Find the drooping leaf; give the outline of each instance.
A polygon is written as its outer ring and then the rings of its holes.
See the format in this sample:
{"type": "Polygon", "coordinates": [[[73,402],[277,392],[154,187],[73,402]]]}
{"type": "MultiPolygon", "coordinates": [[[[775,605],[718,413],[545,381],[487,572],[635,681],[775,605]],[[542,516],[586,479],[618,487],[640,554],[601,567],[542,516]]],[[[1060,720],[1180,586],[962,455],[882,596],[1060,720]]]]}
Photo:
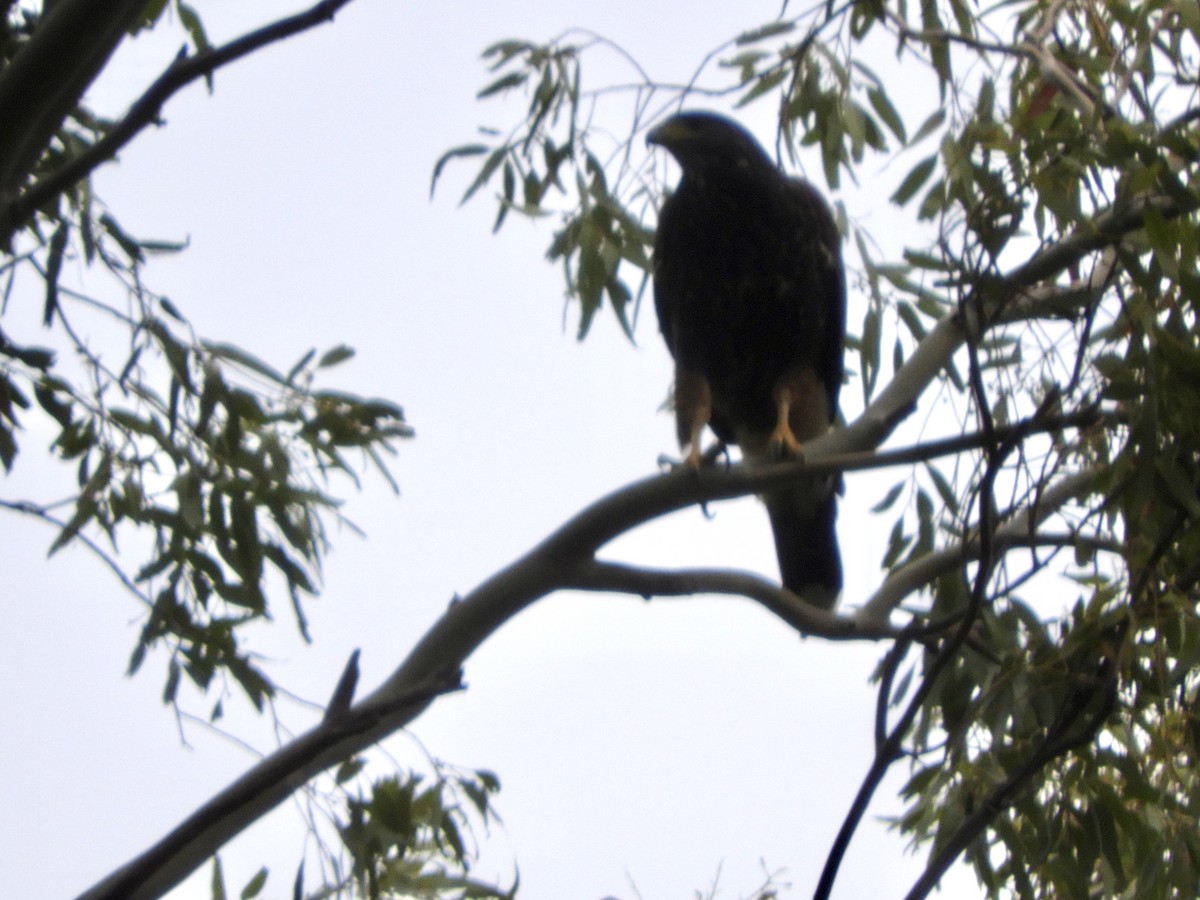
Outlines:
{"type": "Polygon", "coordinates": [[[880,118],[896,138],[903,144],[907,143],[906,131],[901,116],[892,103],[886,92],[880,87],[871,87],[867,93],[868,99],[872,107],[880,118]]]}
{"type": "Polygon", "coordinates": [[[345,344],[341,344],[333,348],[323,354],[317,363],[317,368],[330,368],[350,359],[354,357],[356,351],[351,347],[345,344]]]}
{"type": "Polygon", "coordinates": [[[47,327],[51,325],[58,310],[58,284],[69,233],[69,225],[63,221],[54,233],[49,243],[47,255],[45,282],[46,289],[43,314],[43,324],[47,327]]]}
{"type": "Polygon", "coordinates": [[[529,77],[529,71],[517,71],[508,73],[496,79],[477,93],[476,99],[483,99],[519,86],[525,83],[529,77]]]}
{"type": "Polygon", "coordinates": [[[871,513],[880,513],[892,507],[902,492],[905,486],[905,482],[901,481],[893,485],[882,499],[871,508],[871,513]]]}
{"type": "Polygon", "coordinates": [[[935,168],[939,158],[938,154],[934,154],[918,162],[908,173],[890,199],[895,205],[903,206],[915,195],[928,180],[935,168]]]}
{"type": "Polygon", "coordinates": [[[250,879],[242,890],[240,896],[241,900],[251,900],[259,895],[265,886],[268,879],[269,870],[264,866],[250,879]]]}
{"type": "Polygon", "coordinates": [[[739,34],[734,41],[736,45],[741,46],[751,44],[792,32],[795,28],[795,22],[784,20],[779,20],[739,34]]]}
{"type": "Polygon", "coordinates": [[[464,158],[481,155],[488,152],[490,146],[483,144],[470,144],[457,147],[447,151],[438,158],[433,169],[430,186],[430,195],[433,196],[437,182],[446,164],[453,159],[464,158]]]}

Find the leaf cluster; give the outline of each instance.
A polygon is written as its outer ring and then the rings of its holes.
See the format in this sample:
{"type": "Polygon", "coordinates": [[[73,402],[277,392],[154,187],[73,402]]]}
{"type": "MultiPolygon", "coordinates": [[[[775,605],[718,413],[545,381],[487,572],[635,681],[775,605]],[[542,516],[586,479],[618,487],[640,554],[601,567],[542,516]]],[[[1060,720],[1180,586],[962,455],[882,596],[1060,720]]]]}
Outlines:
{"type": "Polygon", "coordinates": [[[485,129],[486,142],[458,146],[444,153],[433,168],[432,191],[449,162],[482,156],[482,163],[460,199],[464,204],[482,188],[499,178],[498,210],[494,225],[498,231],[511,210],[531,218],[556,217],[559,222],[546,257],[563,265],[567,297],[580,303],[578,338],[583,339],[606,300],[626,335],[632,339],[631,301],[640,299],[646,286],[653,233],[643,226],[634,206],[647,203],[644,193],[620,179],[610,186],[606,163],[631,152],[632,141],[601,151],[594,146],[598,136],[588,128],[595,109],[582,91],[580,57],[589,48],[605,42],[594,37],[579,45],[567,39],[543,44],[519,40],[504,40],[485,49],[483,57],[496,77],[477,94],[480,99],[499,98],[521,89],[530,97],[521,125],[507,133],[485,129]]]}
{"type": "MultiPolygon", "coordinates": [[[[351,877],[359,895],[368,898],[404,897],[423,898],[514,898],[518,883],[506,891],[470,877],[471,853],[463,830],[469,826],[471,817],[478,817],[485,826],[494,814],[490,798],[500,789],[497,776],[484,770],[448,778],[444,773],[426,787],[419,774],[412,773],[402,778],[394,775],[372,781],[367,795],[347,797],[345,818],[338,828],[352,859],[351,877]]],[[[352,763],[338,774],[342,781],[356,769],[352,763]]]]}
{"type": "MultiPolygon", "coordinates": [[[[491,801],[500,788],[498,777],[486,770],[460,772],[435,761],[431,779],[414,770],[366,780],[361,776],[368,762],[362,756],[344,762],[335,773],[337,826],[344,848],[338,853],[322,846],[318,884],[310,887],[312,878],[302,861],[290,885],[293,898],[368,898],[427,898],[431,900],[500,900],[516,896],[517,880],[506,890],[471,876],[474,851],[470,845],[475,826],[488,827],[497,817],[491,801]]],[[[224,900],[230,895],[221,856],[215,856],[211,867],[210,894],[213,900],[224,900]]],[[[238,895],[244,900],[264,895],[272,872],[264,865],[246,883],[238,895]]]]}

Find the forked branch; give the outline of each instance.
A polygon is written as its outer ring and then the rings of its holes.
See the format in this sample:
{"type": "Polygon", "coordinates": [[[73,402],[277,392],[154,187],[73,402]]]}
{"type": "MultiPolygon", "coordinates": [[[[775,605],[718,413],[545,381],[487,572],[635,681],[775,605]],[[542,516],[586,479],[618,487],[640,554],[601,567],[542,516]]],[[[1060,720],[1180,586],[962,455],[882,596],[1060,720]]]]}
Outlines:
{"type": "MultiPolygon", "coordinates": [[[[979,558],[980,546],[976,527],[970,537],[956,545],[930,553],[892,572],[857,614],[864,627],[870,623],[884,623],[902,601],[946,573],[960,568],[969,561],[979,558]]],[[[1012,548],[1031,546],[1062,545],[1057,536],[1051,538],[1038,533],[1038,527],[1066,504],[1088,492],[1099,473],[1096,469],[1089,469],[1065,476],[1041,492],[1032,503],[1006,516],[1004,522],[995,529],[992,540],[994,550],[1001,554],[1012,548]]],[[[1071,536],[1076,542],[1079,536],[1071,536]]]]}

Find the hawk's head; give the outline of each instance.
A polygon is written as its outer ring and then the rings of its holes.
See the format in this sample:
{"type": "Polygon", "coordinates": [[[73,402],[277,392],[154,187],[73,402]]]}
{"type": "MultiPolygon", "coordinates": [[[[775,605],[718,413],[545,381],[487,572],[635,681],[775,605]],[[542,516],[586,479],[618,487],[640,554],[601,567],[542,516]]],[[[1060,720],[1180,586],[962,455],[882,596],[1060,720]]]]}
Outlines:
{"type": "Polygon", "coordinates": [[[647,136],[647,143],[660,146],[668,150],[681,166],[685,174],[701,174],[706,171],[767,167],[774,170],[773,163],[753,136],[739,124],[723,116],[711,112],[690,111],[674,115],[650,131],[647,136]]]}

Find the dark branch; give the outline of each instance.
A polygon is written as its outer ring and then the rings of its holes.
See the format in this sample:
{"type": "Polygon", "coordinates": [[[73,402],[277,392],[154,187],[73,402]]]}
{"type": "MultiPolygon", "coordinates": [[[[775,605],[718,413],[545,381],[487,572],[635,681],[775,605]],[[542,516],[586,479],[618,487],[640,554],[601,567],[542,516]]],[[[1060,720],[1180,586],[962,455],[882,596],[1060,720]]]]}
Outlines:
{"type": "Polygon", "coordinates": [[[218,69],[266,46],[332,20],[337,12],[352,0],[323,0],[306,11],[274,22],[221,46],[187,57],[182,55],[163,72],[121,119],[99,140],[62,167],[40,179],[17,198],[6,204],[0,216],[4,232],[0,236],[0,246],[5,245],[17,229],[23,226],[36,209],[69,189],[103,163],[111,159],[139,133],[151,124],[158,122],[161,108],[173,94],[192,82],[210,75],[218,69]]]}
{"type": "MultiPolygon", "coordinates": [[[[80,542],[99,559],[116,577],[129,592],[148,608],[152,606],[152,600],[121,567],[117,560],[106,552],[98,543],[82,531],[77,531],[72,539],[80,542]]],[[[62,533],[66,530],[68,523],[52,514],[42,505],[28,501],[17,501],[0,499],[0,509],[31,516],[52,526],[62,533]]]]}
{"type": "MultiPolygon", "coordinates": [[[[0,201],[5,203],[14,196],[64,120],[105,65],[119,42],[146,8],[145,0],[115,0],[101,4],[90,0],[60,0],[47,8],[31,35],[0,74],[0,193],[0,201]]],[[[16,226],[9,227],[7,215],[0,213],[0,222],[4,222],[0,247],[5,247],[16,226]]]]}
{"type": "Polygon", "coordinates": [[[1002,440],[991,422],[973,339],[968,342],[972,369],[970,381],[975,399],[984,421],[984,448],[987,460],[977,496],[979,531],[978,563],[970,597],[960,620],[925,668],[922,680],[893,728],[887,732],[886,722],[879,723],[877,729],[886,733],[885,740],[877,742],[875,756],[844,819],[824,866],[813,899],[826,900],[830,897],[841,863],[869,805],[891,765],[901,758],[903,743],[943,672],[948,669],[967,640],[986,598],[986,590],[997,562],[994,545],[996,514],[994,503],[994,484],[1003,463],[1021,439],[1018,434],[1002,440]]]}

